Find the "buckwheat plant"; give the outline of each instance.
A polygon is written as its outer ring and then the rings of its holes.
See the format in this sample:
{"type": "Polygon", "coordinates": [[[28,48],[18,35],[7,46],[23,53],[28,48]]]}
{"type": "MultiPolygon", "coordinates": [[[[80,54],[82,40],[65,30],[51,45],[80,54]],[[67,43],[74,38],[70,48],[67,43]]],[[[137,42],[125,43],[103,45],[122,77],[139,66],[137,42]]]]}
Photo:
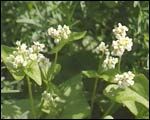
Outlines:
{"type": "Polygon", "coordinates": [[[58,25],[57,29],[56,29],[52,27],[51,26],[48,30],[48,35],[50,35],[53,39],[54,37],[54,41],[57,45],[62,39],[68,39],[69,36],[71,32],[69,26],[64,25],[63,27],[60,25],[58,25]]]}
{"type": "Polygon", "coordinates": [[[65,45],[73,41],[82,39],[86,33],[86,31],[82,32],[71,32],[69,26],[65,25],[58,25],[57,29],[50,27],[48,30],[48,36],[50,36],[54,41],[56,43],[54,47],[49,53],[48,55],[53,54],[55,54],[54,60],[50,61],[49,58],[45,57],[44,55],[45,49],[45,45],[37,41],[32,43],[34,44],[30,46],[25,43],[21,43],[21,41],[17,41],[16,43],[16,47],[9,47],[4,45],[0,46],[2,47],[2,59],[5,64],[15,80],[21,80],[26,79],[28,84],[28,89],[31,107],[31,113],[32,118],[42,118],[45,114],[44,118],[48,117],[53,118],[59,118],[61,113],[63,113],[64,104],[67,103],[67,98],[64,99],[65,95],[65,93],[64,95],[66,89],[63,89],[67,86],[65,84],[60,87],[59,86],[54,84],[53,81],[55,79],[55,75],[61,70],[61,65],[57,64],[58,54],[65,45]],[[33,97],[34,94],[32,90],[32,84],[36,83],[36,84],[40,86],[42,86],[38,89],[44,88],[40,92],[45,91],[40,95],[41,99],[37,101],[40,103],[36,105],[35,105],[33,97]],[[35,82],[32,83],[31,79],[35,82]]]}
{"type": "MultiPolygon", "coordinates": [[[[115,83],[111,86],[111,85],[105,88],[104,92],[108,97],[109,93],[105,91],[107,91],[111,92],[110,86],[111,87],[114,87],[114,89],[118,89],[118,91],[125,91],[130,87],[132,87],[135,83],[134,81],[135,75],[134,73],[130,71],[122,73],[120,69],[121,65],[121,59],[123,55],[126,51],[130,51],[132,50],[133,42],[131,37],[130,39],[127,35],[128,28],[120,23],[117,24],[119,25],[115,27],[112,31],[116,39],[112,41],[112,45],[109,46],[109,45],[103,42],[102,42],[93,49],[92,52],[98,55],[100,60],[99,62],[98,69],[97,71],[84,71],[82,72],[86,77],[91,78],[96,78],[95,81],[92,95],[91,100],[91,112],[93,109],[93,104],[95,103],[96,93],[98,83],[99,79],[105,80],[106,82],[115,83]]],[[[116,103],[114,101],[111,106],[105,112],[103,115],[103,118],[108,115],[111,110],[112,110],[116,103]]],[[[133,112],[130,108],[130,106],[127,106],[131,112],[133,112]]],[[[112,95],[114,98],[113,92],[109,95],[113,94],[112,95]]],[[[115,101],[117,99],[116,97],[115,101]]]]}

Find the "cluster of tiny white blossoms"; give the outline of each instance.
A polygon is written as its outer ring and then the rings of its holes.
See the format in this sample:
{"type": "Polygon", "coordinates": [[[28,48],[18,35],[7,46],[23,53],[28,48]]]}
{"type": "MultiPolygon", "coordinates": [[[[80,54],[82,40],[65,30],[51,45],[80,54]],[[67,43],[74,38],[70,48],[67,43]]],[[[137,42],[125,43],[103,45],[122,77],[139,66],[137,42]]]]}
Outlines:
{"type": "Polygon", "coordinates": [[[132,39],[126,36],[126,34],[127,36],[126,31],[128,31],[128,28],[126,26],[122,26],[121,23],[118,23],[118,27],[115,27],[113,30],[113,32],[115,36],[117,39],[117,40],[112,42],[112,51],[110,52],[108,48],[109,46],[107,45],[103,42],[100,43],[96,48],[91,51],[94,53],[99,54],[100,52],[104,54],[105,56],[106,54],[106,57],[103,63],[103,68],[107,70],[108,69],[114,69],[116,64],[118,63],[118,58],[114,57],[111,56],[115,56],[121,57],[123,54],[125,50],[130,51],[131,51],[133,44],[132,39]],[[110,54],[111,52],[111,55],[110,54]]]}
{"type": "Polygon", "coordinates": [[[42,94],[42,99],[53,102],[53,103],[58,102],[62,102],[63,103],[65,101],[61,99],[58,95],[54,93],[50,93],[46,91],[45,90],[42,94]]]}
{"type": "Polygon", "coordinates": [[[25,43],[21,44],[21,42],[19,41],[16,42],[17,47],[16,51],[13,51],[13,53],[7,57],[8,62],[12,64],[14,68],[25,67],[31,63],[32,61],[43,62],[46,60],[48,59],[42,55],[44,54],[39,53],[44,50],[45,45],[43,44],[38,43],[40,42],[34,42],[34,46],[33,44],[29,49],[25,43]]]}
{"type": "Polygon", "coordinates": [[[58,103],[63,103],[66,101],[62,99],[58,96],[58,95],[52,92],[50,93],[46,91],[45,90],[42,94],[43,105],[43,109],[42,110],[49,114],[52,113],[54,115],[55,113],[56,115],[59,110],[56,108],[58,108],[58,103]],[[57,109],[57,110],[56,112],[55,109],[57,109]]]}
{"type": "Polygon", "coordinates": [[[112,45],[113,49],[111,53],[112,55],[121,57],[123,54],[125,50],[130,51],[131,51],[133,44],[132,39],[126,36],[126,34],[127,36],[126,31],[128,31],[128,28],[126,26],[122,26],[121,23],[118,23],[118,27],[115,27],[113,30],[113,32],[117,40],[112,42],[112,45]]]}
{"type": "Polygon", "coordinates": [[[126,87],[134,85],[134,81],[133,80],[135,76],[131,71],[127,71],[129,72],[124,72],[123,74],[119,74],[115,75],[114,82],[117,82],[119,87],[122,88],[126,88],[126,87]]]}
{"type": "Polygon", "coordinates": [[[108,55],[107,57],[106,55],[106,58],[103,63],[103,68],[108,69],[114,69],[116,64],[117,62],[118,64],[118,58],[114,58],[114,57],[108,55]]]}
{"type": "Polygon", "coordinates": [[[118,63],[118,58],[113,57],[111,56],[108,48],[110,46],[107,45],[103,42],[102,42],[91,52],[98,54],[101,52],[102,54],[106,55],[106,57],[103,63],[103,65],[102,65],[105,70],[110,69],[114,69],[116,64],[118,63]]]}
{"type": "Polygon", "coordinates": [[[101,52],[106,53],[104,54],[109,54],[108,45],[104,45],[106,44],[103,42],[101,42],[95,49],[94,48],[92,52],[98,54],[101,52]]]}
{"type": "Polygon", "coordinates": [[[64,39],[68,39],[69,36],[71,32],[69,26],[64,25],[63,27],[60,25],[58,25],[57,29],[56,29],[52,27],[51,26],[48,30],[48,35],[50,35],[53,39],[54,37],[54,42],[57,43],[58,43],[62,40],[64,39]]]}

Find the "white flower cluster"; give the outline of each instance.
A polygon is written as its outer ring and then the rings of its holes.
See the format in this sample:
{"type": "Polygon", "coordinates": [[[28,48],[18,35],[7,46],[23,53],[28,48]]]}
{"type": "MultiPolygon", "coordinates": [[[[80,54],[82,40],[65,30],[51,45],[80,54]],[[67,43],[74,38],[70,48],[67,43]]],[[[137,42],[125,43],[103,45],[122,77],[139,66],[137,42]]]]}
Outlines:
{"type": "Polygon", "coordinates": [[[42,94],[42,99],[47,100],[45,101],[53,102],[51,103],[55,104],[55,102],[62,102],[63,104],[64,100],[61,99],[57,94],[53,93],[49,93],[46,91],[45,90],[42,94]]]}
{"type": "Polygon", "coordinates": [[[20,41],[17,41],[16,43],[17,47],[16,51],[13,51],[13,54],[9,55],[7,59],[9,63],[11,63],[12,64],[14,68],[23,67],[25,67],[31,63],[31,61],[37,60],[35,61],[41,62],[46,60],[48,59],[44,57],[43,54],[39,53],[39,52],[43,51],[43,50],[45,46],[44,44],[40,44],[39,42],[34,42],[34,46],[33,44],[30,48],[27,48],[27,46],[24,42],[22,45],[20,41]]]}
{"type": "Polygon", "coordinates": [[[121,23],[118,23],[118,27],[114,28],[113,31],[115,35],[115,37],[118,39],[115,41],[113,41],[112,45],[113,49],[111,53],[111,54],[115,56],[120,56],[118,57],[122,56],[125,50],[130,51],[131,51],[133,44],[132,39],[126,36],[126,31],[128,31],[128,28],[126,26],[122,26],[121,23]]]}
{"type": "Polygon", "coordinates": [[[54,41],[55,43],[59,43],[62,39],[68,39],[69,36],[71,32],[69,26],[64,25],[63,27],[60,25],[59,24],[57,29],[56,29],[52,27],[51,26],[48,30],[48,35],[50,35],[53,39],[54,37],[54,41]]]}
{"type": "Polygon", "coordinates": [[[126,26],[122,26],[122,24],[120,23],[118,23],[118,27],[116,27],[113,29],[113,33],[114,33],[117,39],[119,39],[126,36],[126,31],[128,31],[128,28],[126,26]]]}
{"type": "Polygon", "coordinates": [[[115,58],[111,56],[106,56],[106,58],[103,63],[103,68],[107,69],[105,70],[110,69],[114,69],[116,64],[117,62],[118,64],[118,58],[115,58]]]}
{"type": "Polygon", "coordinates": [[[114,81],[117,82],[119,87],[122,88],[123,88],[134,85],[134,81],[133,80],[135,76],[131,71],[127,71],[129,72],[124,72],[123,74],[119,74],[115,75],[114,81]]]}
{"type": "Polygon", "coordinates": [[[50,93],[46,91],[45,90],[42,94],[43,105],[42,106],[42,111],[48,113],[49,114],[53,114],[53,115],[58,114],[58,112],[62,110],[60,109],[59,111],[58,105],[58,103],[63,103],[66,101],[62,99],[58,96],[58,95],[52,92],[50,93]]]}
{"type": "Polygon", "coordinates": [[[107,54],[105,55],[109,54],[108,45],[104,45],[106,44],[103,42],[101,42],[95,49],[94,48],[92,52],[98,54],[101,52],[107,54]]]}
{"type": "Polygon", "coordinates": [[[97,54],[101,54],[99,53],[101,52],[106,55],[106,57],[103,63],[103,65],[102,65],[105,70],[110,69],[114,69],[116,64],[117,62],[118,64],[118,58],[117,58],[110,56],[110,51],[109,53],[108,45],[104,45],[106,44],[103,42],[101,42],[95,49],[94,48],[92,52],[97,54]]]}

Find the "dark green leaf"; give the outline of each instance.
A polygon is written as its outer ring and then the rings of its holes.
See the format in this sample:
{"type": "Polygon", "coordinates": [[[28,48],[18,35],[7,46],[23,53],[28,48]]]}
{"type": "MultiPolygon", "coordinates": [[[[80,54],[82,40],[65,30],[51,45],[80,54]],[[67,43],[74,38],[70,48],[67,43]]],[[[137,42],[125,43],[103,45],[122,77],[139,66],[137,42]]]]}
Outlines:
{"type": "Polygon", "coordinates": [[[71,33],[70,37],[68,39],[60,41],[61,42],[57,44],[59,45],[55,45],[57,46],[53,48],[50,53],[52,54],[55,53],[59,52],[65,45],[73,41],[78,40],[79,40],[85,36],[86,32],[74,32],[72,33],[71,33]]]}
{"type": "Polygon", "coordinates": [[[90,108],[84,95],[83,90],[83,84],[81,79],[81,75],[78,75],[76,76],[60,85],[61,90],[62,90],[64,95],[66,99],[66,102],[64,106],[64,110],[60,116],[61,120],[63,118],[77,119],[80,119],[88,117],[90,114],[90,108]]]}

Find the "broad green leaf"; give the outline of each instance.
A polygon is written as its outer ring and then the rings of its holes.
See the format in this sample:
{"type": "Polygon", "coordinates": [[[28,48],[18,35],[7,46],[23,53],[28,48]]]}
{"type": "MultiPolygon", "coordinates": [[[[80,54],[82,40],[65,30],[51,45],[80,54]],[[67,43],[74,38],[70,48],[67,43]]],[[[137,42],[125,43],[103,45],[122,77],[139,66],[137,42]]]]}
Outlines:
{"type": "Polygon", "coordinates": [[[64,109],[62,113],[59,118],[64,118],[69,119],[67,118],[74,119],[80,119],[88,117],[90,114],[90,108],[84,95],[83,90],[83,84],[81,79],[81,75],[80,74],[76,76],[69,80],[68,80],[60,85],[61,90],[63,91],[62,93],[64,94],[66,102],[65,101],[64,109]]]}
{"type": "Polygon", "coordinates": [[[118,72],[118,70],[116,69],[110,69],[106,71],[102,71],[104,72],[100,73],[100,77],[104,80],[110,82],[114,83],[113,82],[113,80],[115,76],[118,72]]]}
{"type": "Polygon", "coordinates": [[[149,119],[149,110],[146,109],[148,108],[146,108],[142,105],[137,103],[136,106],[137,110],[139,111],[136,117],[136,118],[141,119],[149,119]]]}
{"type": "Polygon", "coordinates": [[[5,100],[4,102],[3,100],[3,102],[1,110],[2,113],[1,113],[5,120],[7,117],[14,119],[16,118],[16,120],[19,116],[20,114],[21,116],[22,111],[21,113],[20,107],[19,107],[11,102],[5,100]]]}
{"type": "Polygon", "coordinates": [[[129,88],[125,88],[125,89],[118,88],[118,85],[112,84],[113,85],[109,85],[105,88],[104,93],[104,94],[112,100],[122,104],[126,105],[126,106],[132,113],[136,115],[138,114],[137,109],[135,105],[135,102],[137,102],[141,104],[148,109],[149,109],[149,104],[148,100],[144,98],[144,97],[140,95],[136,92],[129,88]]]}
{"type": "Polygon", "coordinates": [[[23,80],[23,79],[25,75],[24,71],[22,70],[14,70],[10,68],[8,68],[8,69],[16,81],[17,80],[23,80]]]}
{"type": "Polygon", "coordinates": [[[137,74],[134,79],[135,83],[133,86],[130,87],[137,92],[139,94],[147,99],[149,98],[149,81],[144,74],[137,74]]]}
{"type": "Polygon", "coordinates": [[[56,75],[56,74],[60,72],[61,68],[61,65],[60,64],[56,64],[52,63],[52,64],[49,68],[47,74],[47,79],[50,80],[52,80],[50,79],[56,75]]]}
{"type": "Polygon", "coordinates": [[[71,33],[71,34],[68,39],[60,41],[61,42],[57,44],[59,45],[55,45],[57,46],[53,48],[50,53],[52,54],[55,53],[59,52],[65,45],[73,41],[78,40],[79,40],[85,36],[86,32],[86,31],[82,32],[75,32],[71,33]]]}
{"type": "Polygon", "coordinates": [[[41,72],[42,78],[43,80],[47,80],[47,75],[48,71],[50,68],[52,64],[50,63],[52,62],[43,62],[45,63],[41,62],[39,64],[41,72]]]}
{"type": "Polygon", "coordinates": [[[123,104],[135,115],[139,114],[138,113],[137,106],[136,108],[135,101],[128,100],[130,101],[123,101],[123,104]]]}
{"type": "Polygon", "coordinates": [[[7,60],[7,57],[11,54],[12,54],[15,49],[16,48],[5,46],[6,45],[1,45],[1,56],[4,63],[6,64],[7,60]]]}
{"type": "Polygon", "coordinates": [[[22,80],[24,78],[25,74],[24,74],[23,70],[15,70],[11,67],[13,66],[10,66],[7,60],[7,57],[11,54],[12,54],[14,50],[17,50],[15,48],[6,46],[5,45],[1,45],[1,53],[2,59],[9,71],[16,81],[17,80],[22,80]]]}
{"type": "Polygon", "coordinates": [[[70,36],[68,40],[71,41],[79,40],[83,38],[86,34],[86,31],[82,32],[73,32],[70,36]]]}
{"type": "Polygon", "coordinates": [[[31,24],[37,26],[38,27],[42,27],[42,25],[34,20],[32,19],[24,18],[22,19],[17,19],[16,22],[19,23],[31,24]]]}
{"type": "Polygon", "coordinates": [[[37,84],[41,86],[42,85],[41,74],[39,66],[37,62],[36,61],[32,62],[32,63],[28,69],[27,67],[24,71],[26,74],[27,75],[34,80],[37,84]]]}
{"type": "Polygon", "coordinates": [[[98,77],[99,79],[100,76],[96,71],[92,70],[88,70],[86,71],[82,71],[82,74],[86,76],[88,78],[97,78],[98,77]]]}
{"type": "Polygon", "coordinates": [[[113,83],[114,76],[119,72],[115,69],[111,69],[106,71],[101,72],[97,72],[93,70],[82,71],[82,74],[89,78],[100,78],[102,80],[109,81],[107,82],[112,82],[113,83]]]}
{"type": "MultiPolygon", "coordinates": [[[[14,119],[23,119],[23,117],[28,118],[33,118],[32,114],[31,113],[31,107],[30,100],[28,99],[15,99],[15,100],[11,102],[9,101],[4,101],[2,105],[2,109],[0,110],[2,110],[2,114],[6,116],[9,116],[14,119]]],[[[38,98],[36,98],[35,100],[34,98],[34,102],[35,106],[34,104],[36,112],[36,113],[39,112],[38,104],[40,99],[38,98]]]]}

